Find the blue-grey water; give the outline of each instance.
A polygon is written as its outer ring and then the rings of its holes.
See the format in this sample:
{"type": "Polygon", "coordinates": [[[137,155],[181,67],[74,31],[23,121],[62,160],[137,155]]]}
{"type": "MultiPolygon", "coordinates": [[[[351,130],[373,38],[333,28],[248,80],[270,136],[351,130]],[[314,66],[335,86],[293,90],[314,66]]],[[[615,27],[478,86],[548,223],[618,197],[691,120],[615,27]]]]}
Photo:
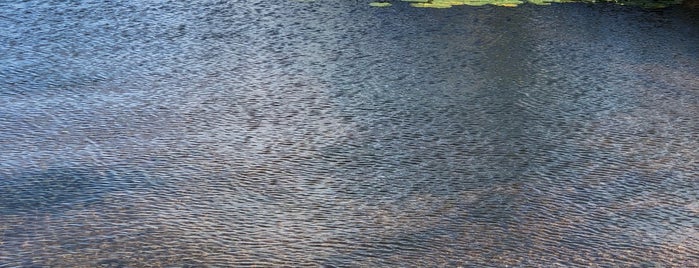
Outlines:
{"type": "Polygon", "coordinates": [[[572,4],[507,8],[487,6],[444,9],[417,9],[398,3],[390,8],[370,8],[365,1],[174,1],[156,0],[72,1],[32,0],[0,2],[0,267],[228,267],[232,266],[419,267],[573,267],[689,267],[699,265],[699,14],[679,8],[648,10],[625,6],[572,4]]]}

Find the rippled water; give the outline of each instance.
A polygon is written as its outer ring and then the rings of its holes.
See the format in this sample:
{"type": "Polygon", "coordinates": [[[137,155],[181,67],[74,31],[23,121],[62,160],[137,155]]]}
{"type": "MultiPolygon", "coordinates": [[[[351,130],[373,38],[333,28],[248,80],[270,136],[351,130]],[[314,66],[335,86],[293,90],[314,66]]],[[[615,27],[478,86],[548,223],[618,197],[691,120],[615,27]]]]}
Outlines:
{"type": "Polygon", "coordinates": [[[697,14],[677,8],[655,11],[619,6],[574,4],[521,8],[467,7],[444,10],[414,9],[398,4],[389,9],[371,8],[361,1],[320,1],[309,3],[289,1],[34,1],[0,2],[0,267],[55,267],[360,266],[679,266],[699,264],[699,27],[697,14]]]}

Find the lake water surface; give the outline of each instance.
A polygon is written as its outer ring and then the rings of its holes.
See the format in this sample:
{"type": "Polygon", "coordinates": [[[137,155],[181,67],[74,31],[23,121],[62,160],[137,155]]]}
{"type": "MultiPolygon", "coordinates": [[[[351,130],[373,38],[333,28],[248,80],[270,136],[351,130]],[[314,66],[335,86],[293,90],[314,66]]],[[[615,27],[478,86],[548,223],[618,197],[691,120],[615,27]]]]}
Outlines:
{"type": "Polygon", "coordinates": [[[72,1],[30,0],[0,2],[0,267],[202,267],[257,266],[391,267],[620,266],[650,267],[698,265],[699,256],[699,14],[677,8],[650,10],[622,6],[573,4],[508,8],[487,6],[423,10],[399,3],[390,8],[372,8],[362,1],[163,1],[158,0],[72,1]]]}

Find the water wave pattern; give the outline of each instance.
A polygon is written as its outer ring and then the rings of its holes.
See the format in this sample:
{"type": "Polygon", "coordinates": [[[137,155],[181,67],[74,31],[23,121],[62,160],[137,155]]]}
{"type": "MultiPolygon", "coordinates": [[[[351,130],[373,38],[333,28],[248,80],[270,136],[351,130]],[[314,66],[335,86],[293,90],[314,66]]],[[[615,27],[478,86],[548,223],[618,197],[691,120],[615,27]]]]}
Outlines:
{"type": "Polygon", "coordinates": [[[696,15],[677,8],[654,11],[607,5],[524,6],[516,9],[469,7],[438,10],[399,6],[381,10],[351,1],[69,1],[32,0],[0,3],[0,192],[0,267],[218,267],[225,266],[422,267],[540,267],[559,266],[690,267],[699,263],[699,101],[699,30],[696,15]]]}

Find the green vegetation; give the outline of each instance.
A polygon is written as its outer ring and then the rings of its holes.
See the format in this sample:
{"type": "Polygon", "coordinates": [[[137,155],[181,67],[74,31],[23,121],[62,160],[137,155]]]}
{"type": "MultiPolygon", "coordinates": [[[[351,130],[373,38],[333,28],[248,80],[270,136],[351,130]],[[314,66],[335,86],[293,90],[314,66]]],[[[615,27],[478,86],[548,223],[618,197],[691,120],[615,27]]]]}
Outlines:
{"type": "Polygon", "coordinates": [[[549,5],[552,3],[568,3],[572,2],[595,3],[613,3],[621,5],[639,6],[646,8],[662,8],[674,5],[681,4],[684,0],[396,0],[394,1],[382,1],[369,3],[371,6],[380,7],[386,7],[391,5],[391,2],[409,2],[411,6],[429,8],[449,8],[454,6],[465,5],[474,6],[493,5],[507,7],[515,7],[525,3],[540,5],[549,5]]]}

